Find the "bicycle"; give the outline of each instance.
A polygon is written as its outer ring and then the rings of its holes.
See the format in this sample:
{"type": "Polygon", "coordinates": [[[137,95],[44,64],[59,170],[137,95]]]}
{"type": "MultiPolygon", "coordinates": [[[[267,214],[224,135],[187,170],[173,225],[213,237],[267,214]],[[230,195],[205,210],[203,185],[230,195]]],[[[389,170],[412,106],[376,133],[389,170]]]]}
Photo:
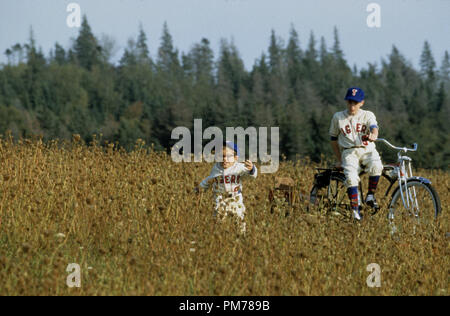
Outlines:
{"type": "MultiPolygon", "coordinates": [[[[385,139],[379,138],[376,142],[381,142],[398,151],[398,160],[396,165],[388,164],[383,166],[382,178],[388,180],[388,187],[383,198],[387,198],[396,181],[398,185],[392,192],[389,203],[387,216],[390,224],[395,232],[409,224],[416,224],[409,220],[414,218],[417,223],[424,222],[428,223],[437,218],[441,210],[441,203],[438,194],[432,185],[430,180],[419,176],[413,176],[411,164],[412,159],[405,154],[408,152],[416,152],[418,147],[417,144],[413,144],[413,148],[397,147],[391,144],[385,139]]],[[[345,183],[345,176],[341,169],[331,168],[315,168],[318,172],[315,176],[314,185],[310,192],[310,203],[317,206],[318,197],[322,197],[322,200],[331,212],[350,216],[350,206],[348,200],[345,183]],[[320,195],[321,190],[326,189],[325,194],[320,195]]],[[[359,182],[359,194],[358,198],[361,209],[365,205],[364,192],[362,186],[362,181],[359,182]]],[[[380,209],[373,209],[371,215],[375,215],[380,209]]],[[[362,171],[359,175],[365,174],[365,167],[361,165],[362,171]]]]}

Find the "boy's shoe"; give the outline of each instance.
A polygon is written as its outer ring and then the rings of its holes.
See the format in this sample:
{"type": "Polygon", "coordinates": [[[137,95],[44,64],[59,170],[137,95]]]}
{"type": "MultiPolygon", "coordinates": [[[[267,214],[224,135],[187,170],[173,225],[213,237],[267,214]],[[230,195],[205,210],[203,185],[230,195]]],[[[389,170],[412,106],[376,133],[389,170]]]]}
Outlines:
{"type": "Polygon", "coordinates": [[[366,198],[366,199],[365,203],[372,208],[377,210],[379,209],[379,205],[378,205],[375,197],[374,194],[368,194],[366,198]]]}
{"type": "Polygon", "coordinates": [[[361,221],[362,220],[362,216],[359,210],[358,211],[354,210],[353,211],[353,218],[358,221],[361,221]]]}

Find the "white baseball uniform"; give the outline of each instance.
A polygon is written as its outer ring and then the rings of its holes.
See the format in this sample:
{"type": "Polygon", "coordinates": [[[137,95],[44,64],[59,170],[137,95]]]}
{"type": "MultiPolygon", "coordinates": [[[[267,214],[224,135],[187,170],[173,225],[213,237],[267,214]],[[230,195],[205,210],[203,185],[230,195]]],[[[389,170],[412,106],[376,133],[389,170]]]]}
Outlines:
{"type": "Polygon", "coordinates": [[[342,157],[342,165],[346,179],[346,187],[358,186],[359,181],[360,165],[364,165],[370,176],[378,176],[382,174],[383,166],[380,157],[376,149],[374,142],[363,141],[362,137],[369,134],[372,128],[379,128],[375,116],[372,112],[360,109],[355,115],[349,115],[347,110],[335,113],[332,119],[329,133],[332,138],[337,138],[342,157]]]}
{"type": "Polygon", "coordinates": [[[217,162],[213,167],[209,176],[200,183],[201,188],[206,189],[210,187],[209,181],[213,179],[213,190],[216,204],[215,208],[214,215],[226,216],[228,212],[230,212],[238,216],[241,220],[241,229],[245,232],[245,223],[243,222],[245,214],[245,205],[243,204],[242,187],[242,179],[248,177],[257,178],[257,169],[255,164],[250,172],[246,167],[245,164],[237,162],[228,168],[224,169],[221,163],[217,162]]]}

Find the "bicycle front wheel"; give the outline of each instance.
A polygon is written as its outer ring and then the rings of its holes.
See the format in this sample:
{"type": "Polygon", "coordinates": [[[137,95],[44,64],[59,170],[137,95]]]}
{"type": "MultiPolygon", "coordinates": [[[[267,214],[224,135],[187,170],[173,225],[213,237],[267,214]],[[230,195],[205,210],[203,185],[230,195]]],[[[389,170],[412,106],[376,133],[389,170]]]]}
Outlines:
{"type": "Polygon", "coordinates": [[[438,216],[441,211],[440,199],[434,188],[429,184],[415,179],[407,180],[407,186],[398,187],[393,193],[391,202],[389,206],[389,211],[388,216],[391,227],[391,232],[414,232],[419,225],[428,227],[434,225],[438,216]]]}

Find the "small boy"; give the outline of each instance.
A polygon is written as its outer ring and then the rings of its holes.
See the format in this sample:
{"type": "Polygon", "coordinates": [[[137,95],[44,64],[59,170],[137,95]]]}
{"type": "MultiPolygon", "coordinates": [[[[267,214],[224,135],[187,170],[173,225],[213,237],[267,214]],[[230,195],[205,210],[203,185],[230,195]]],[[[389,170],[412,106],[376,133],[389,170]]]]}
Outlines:
{"type": "Polygon", "coordinates": [[[378,127],[375,115],[371,112],[360,109],[364,104],[364,91],[358,87],[352,87],[348,89],[345,99],[347,102],[347,110],[335,113],[332,119],[330,129],[331,145],[338,162],[335,167],[344,169],[347,190],[353,212],[353,217],[357,220],[361,220],[361,216],[358,203],[358,189],[360,168],[360,164],[364,165],[369,174],[369,186],[366,200],[366,204],[378,210],[378,205],[375,198],[375,193],[379,179],[383,169],[381,159],[375,147],[374,141],[378,138],[378,127]]]}
{"type": "Polygon", "coordinates": [[[209,176],[201,182],[197,191],[201,189],[207,190],[212,184],[216,203],[215,207],[214,216],[226,217],[230,212],[237,216],[242,234],[246,229],[244,220],[245,212],[245,207],[243,203],[242,188],[242,182],[243,178],[248,177],[257,178],[257,171],[256,167],[250,160],[246,160],[245,163],[239,163],[238,160],[240,153],[237,145],[232,142],[223,142],[223,161],[215,164],[214,165],[209,176]]]}

